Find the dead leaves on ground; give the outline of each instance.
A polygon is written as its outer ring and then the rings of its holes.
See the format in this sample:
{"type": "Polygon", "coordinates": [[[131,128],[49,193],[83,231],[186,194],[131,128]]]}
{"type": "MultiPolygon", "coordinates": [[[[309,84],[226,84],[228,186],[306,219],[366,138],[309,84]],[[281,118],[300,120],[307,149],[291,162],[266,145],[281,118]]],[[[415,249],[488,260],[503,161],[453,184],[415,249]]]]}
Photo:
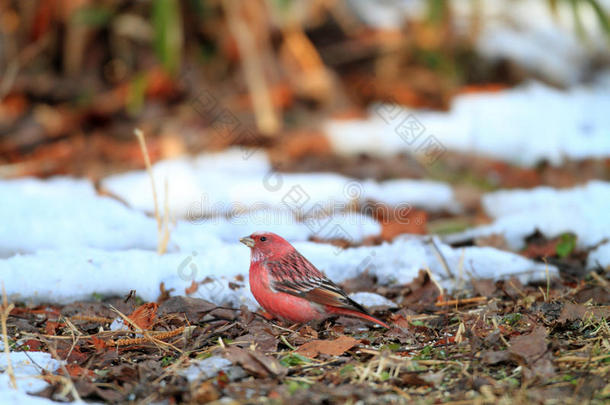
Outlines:
{"type": "MultiPolygon", "coordinates": [[[[549,294],[535,286],[523,285],[516,279],[497,282],[482,280],[472,282],[476,296],[471,299],[446,297],[439,304],[438,292],[424,273],[410,285],[389,288],[378,286],[373,278],[367,278],[370,291],[379,293],[400,304],[399,310],[381,317],[392,322],[394,327],[388,331],[381,331],[357,319],[343,318],[310,325],[284,325],[243,309],[220,308],[211,303],[191,297],[166,297],[160,304],[148,303],[137,306],[118,300],[108,302],[134,324],[129,328],[114,332],[107,329],[118,313],[105,303],[73,303],[62,308],[42,307],[14,309],[9,320],[10,335],[20,332],[19,348],[52,352],[67,362],[67,371],[81,397],[90,400],[121,402],[137,387],[139,400],[150,396],[179,402],[212,401],[227,396],[241,402],[263,397],[298,403],[313,403],[338,397],[366,401],[381,394],[411,400],[463,400],[475,397],[490,400],[522,395],[521,403],[542,402],[546,394],[590,400],[605,398],[603,381],[609,378],[607,346],[610,330],[606,321],[610,314],[609,307],[595,304],[594,296],[604,297],[608,288],[594,277],[578,284],[554,285],[549,294]],[[210,356],[223,357],[241,372],[235,374],[228,369],[209,379],[187,382],[179,372],[191,363],[210,356]],[[525,395],[520,388],[529,387],[525,395]],[[165,388],[159,391],[160,380],[165,388]]],[[[51,379],[52,385],[40,395],[51,396],[63,389],[58,381],[51,379]]],[[[362,290],[362,284],[355,280],[347,282],[349,289],[362,290]]]]}

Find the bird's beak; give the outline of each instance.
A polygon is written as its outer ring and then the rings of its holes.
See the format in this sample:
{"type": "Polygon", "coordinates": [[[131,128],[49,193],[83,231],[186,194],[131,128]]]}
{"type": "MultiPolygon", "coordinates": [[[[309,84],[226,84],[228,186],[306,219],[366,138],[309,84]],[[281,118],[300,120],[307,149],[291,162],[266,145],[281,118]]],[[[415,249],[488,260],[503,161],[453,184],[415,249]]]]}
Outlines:
{"type": "Polygon", "coordinates": [[[254,247],[254,239],[253,239],[250,237],[242,237],[241,239],[240,237],[240,242],[247,246],[251,248],[254,247]]]}

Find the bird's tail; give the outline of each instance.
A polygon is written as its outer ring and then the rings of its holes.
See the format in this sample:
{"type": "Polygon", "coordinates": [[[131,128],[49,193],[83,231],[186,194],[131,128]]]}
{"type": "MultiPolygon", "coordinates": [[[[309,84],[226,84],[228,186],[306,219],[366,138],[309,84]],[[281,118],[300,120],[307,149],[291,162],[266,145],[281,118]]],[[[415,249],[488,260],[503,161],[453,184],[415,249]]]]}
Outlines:
{"type": "Polygon", "coordinates": [[[328,312],[362,318],[377,324],[390,330],[390,326],[382,321],[368,314],[362,312],[344,308],[327,306],[328,312]]]}

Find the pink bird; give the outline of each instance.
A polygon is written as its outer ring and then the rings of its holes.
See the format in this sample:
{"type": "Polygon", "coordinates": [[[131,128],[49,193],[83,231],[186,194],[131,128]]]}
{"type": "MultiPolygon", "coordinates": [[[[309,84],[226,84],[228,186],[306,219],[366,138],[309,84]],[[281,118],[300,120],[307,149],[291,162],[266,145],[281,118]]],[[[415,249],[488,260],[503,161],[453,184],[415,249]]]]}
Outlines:
{"type": "Polygon", "coordinates": [[[258,302],[265,310],[275,317],[298,323],[303,323],[313,320],[321,320],[333,315],[345,315],[359,317],[378,324],[389,329],[387,324],[369,314],[364,307],[349,298],[345,292],[329,279],[294,248],[291,244],[281,237],[273,233],[258,232],[246,237],[241,238],[240,242],[251,248],[251,262],[249,272],[249,279],[251,291],[258,302]]]}

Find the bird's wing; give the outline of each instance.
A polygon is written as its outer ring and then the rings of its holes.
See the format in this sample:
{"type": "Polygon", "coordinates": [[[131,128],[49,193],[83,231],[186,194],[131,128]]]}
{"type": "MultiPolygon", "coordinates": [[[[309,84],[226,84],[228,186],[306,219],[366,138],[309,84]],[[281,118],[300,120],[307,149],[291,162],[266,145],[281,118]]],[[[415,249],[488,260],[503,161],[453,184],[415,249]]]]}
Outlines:
{"type": "Polygon", "coordinates": [[[349,309],[368,314],[366,309],[348,297],[342,289],[329,279],[304,257],[296,250],[284,256],[279,260],[268,260],[265,265],[269,271],[272,286],[274,290],[286,293],[304,298],[317,304],[349,309]]]}

